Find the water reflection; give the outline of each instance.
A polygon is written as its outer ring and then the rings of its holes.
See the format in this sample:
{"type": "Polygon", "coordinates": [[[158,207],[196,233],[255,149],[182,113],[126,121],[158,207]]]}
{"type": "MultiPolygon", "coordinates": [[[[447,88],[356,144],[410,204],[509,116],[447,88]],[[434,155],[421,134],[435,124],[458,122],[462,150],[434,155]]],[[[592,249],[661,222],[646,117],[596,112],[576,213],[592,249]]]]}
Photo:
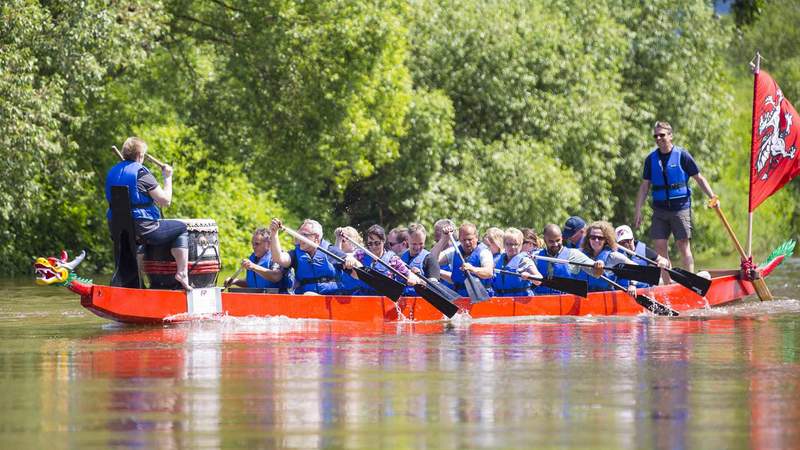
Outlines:
{"type": "Polygon", "coordinates": [[[798,326],[792,316],[779,315],[759,318],[737,317],[666,320],[646,318],[518,321],[514,323],[408,324],[372,327],[354,324],[278,319],[231,319],[152,329],[112,328],[64,347],[42,350],[42,407],[53,412],[42,419],[48,429],[77,431],[83,440],[104,446],[173,448],[235,446],[281,448],[349,447],[434,448],[551,446],[608,448],[787,447],[798,437],[800,373],[798,369],[798,326]]]}

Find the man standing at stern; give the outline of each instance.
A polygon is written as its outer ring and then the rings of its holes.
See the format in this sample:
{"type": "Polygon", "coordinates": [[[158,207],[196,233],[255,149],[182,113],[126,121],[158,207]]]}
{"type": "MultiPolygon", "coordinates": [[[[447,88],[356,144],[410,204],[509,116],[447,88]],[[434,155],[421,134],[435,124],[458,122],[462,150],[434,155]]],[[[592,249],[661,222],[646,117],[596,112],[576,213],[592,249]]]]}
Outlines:
{"type": "Polygon", "coordinates": [[[684,265],[687,270],[694,272],[694,262],[690,247],[692,227],[691,200],[691,191],[688,185],[689,178],[693,178],[704,192],[711,198],[715,196],[708,182],[701,174],[697,165],[687,150],[673,144],[672,126],[666,122],[655,122],[653,133],[657,146],[647,157],[644,163],[643,180],[640,186],[635,205],[634,227],[638,228],[643,220],[641,210],[648,192],[652,186],[651,194],[653,213],[650,231],[650,237],[657,253],[668,260],[668,238],[673,234],[684,265]]]}

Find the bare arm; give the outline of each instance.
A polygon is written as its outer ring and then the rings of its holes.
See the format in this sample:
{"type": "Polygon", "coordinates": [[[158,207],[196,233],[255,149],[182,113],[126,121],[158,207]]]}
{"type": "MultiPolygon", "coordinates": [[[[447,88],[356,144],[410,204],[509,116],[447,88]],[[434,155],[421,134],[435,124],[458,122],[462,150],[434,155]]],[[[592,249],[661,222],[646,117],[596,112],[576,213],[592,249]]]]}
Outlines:
{"type": "Polygon", "coordinates": [[[707,196],[710,198],[716,197],[710,185],[707,180],[702,174],[698,173],[692,177],[698,184],[707,196]]]}
{"type": "Polygon", "coordinates": [[[274,218],[270,225],[270,234],[271,238],[270,243],[270,249],[273,261],[284,268],[289,268],[291,265],[291,258],[289,254],[281,249],[280,241],[278,235],[281,225],[282,225],[280,219],[274,218]]]}
{"type": "Polygon", "coordinates": [[[148,193],[155,203],[162,207],[167,207],[171,204],[172,190],[172,177],[173,171],[172,167],[168,165],[164,165],[162,168],[163,183],[164,187],[158,186],[148,192],[148,193]]]}

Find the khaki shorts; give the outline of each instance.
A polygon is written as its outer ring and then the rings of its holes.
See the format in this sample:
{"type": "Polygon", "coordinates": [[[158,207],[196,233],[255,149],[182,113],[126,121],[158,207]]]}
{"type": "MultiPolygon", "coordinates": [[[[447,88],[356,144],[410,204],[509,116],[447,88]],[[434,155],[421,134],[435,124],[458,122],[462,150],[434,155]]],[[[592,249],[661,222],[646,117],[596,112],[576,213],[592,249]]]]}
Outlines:
{"type": "Polygon", "coordinates": [[[691,239],[692,231],[692,219],[691,208],[687,208],[679,211],[673,211],[657,208],[653,208],[653,213],[651,226],[649,236],[651,240],[660,239],[668,239],[671,232],[677,240],[691,239]]]}

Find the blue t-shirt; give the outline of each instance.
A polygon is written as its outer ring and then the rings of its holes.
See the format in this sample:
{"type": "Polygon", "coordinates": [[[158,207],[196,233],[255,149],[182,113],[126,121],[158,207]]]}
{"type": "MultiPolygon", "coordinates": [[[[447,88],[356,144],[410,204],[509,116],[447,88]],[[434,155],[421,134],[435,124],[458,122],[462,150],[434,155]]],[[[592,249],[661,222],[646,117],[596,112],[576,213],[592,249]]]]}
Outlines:
{"type": "MultiPolygon", "coordinates": [[[[682,199],[674,199],[666,201],[653,201],[653,206],[659,208],[673,211],[677,211],[689,208],[691,205],[691,197],[690,195],[682,199]]],[[[680,163],[681,167],[686,173],[689,178],[699,174],[699,168],[689,152],[684,149],[681,154],[680,163]]],[[[643,174],[643,179],[650,181],[652,184],[653,170],[652,172],[650,153],[645,160],[643,174]]],[[[659,151],[658,154],[663,166],[665,167],[672,151],[664,154],[659,151]]],[[[663,176],[660,170],[654,176],[663,176]]]]}

